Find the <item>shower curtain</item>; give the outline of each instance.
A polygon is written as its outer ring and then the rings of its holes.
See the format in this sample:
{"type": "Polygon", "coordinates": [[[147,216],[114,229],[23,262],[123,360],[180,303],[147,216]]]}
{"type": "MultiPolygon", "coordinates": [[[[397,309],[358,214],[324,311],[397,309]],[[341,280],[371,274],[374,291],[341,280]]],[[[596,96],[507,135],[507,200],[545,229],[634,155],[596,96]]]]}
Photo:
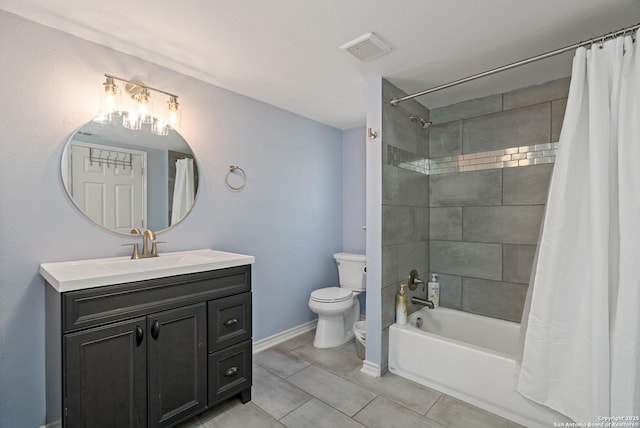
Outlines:
{"type": "Polygon", "coordinates": [[[172,211],[171,226],[177,223],[186,216],[193,205],[195,196],[194,185],[194,176],[193,159],[184,158],[176,160],[176,173],[173,197],[172,211]]]}
{"type": "Polygon", "coordinates": [[[575,54],[568,102],[560,138],[560,146],[552,179],[531,287],[529,314],[524,316],[524,347],[517,389],[524,396],[564,414],[577,422],[604,422],[603,418],[640,416],[640,54],[637,43],[627,36],[593,45],[590,49],[578,48],[575,54]]]}

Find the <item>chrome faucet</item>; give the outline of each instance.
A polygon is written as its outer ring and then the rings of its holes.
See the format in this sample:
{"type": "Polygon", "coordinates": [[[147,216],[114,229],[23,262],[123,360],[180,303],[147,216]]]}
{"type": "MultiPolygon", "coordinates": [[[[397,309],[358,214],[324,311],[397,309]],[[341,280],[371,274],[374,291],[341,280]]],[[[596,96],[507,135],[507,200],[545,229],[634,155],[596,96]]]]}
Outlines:
{"type": "Polygon", "coordinates": [[[412,297],[411,302],[413,304],[415,304],[428,307],[430,309],[434,309],[434,304],[431,300],[427,299],[423,299],[416,297],[412,297]]]}
{"type": "MultiPolygon", "coordinates": [[[[425,282],[419,278],[417,270],[413,269],[409,272],[408,285],[411,290],[415,290],[419,284],[423,284],[423,291],[427,291],[426,290],[425,282]]],[[[427,299],[423,299],[416,297],[411,297],[411,303],[418,305],[425,306],[431,309],[434,309],[434,304],[431,300],[427,299]]]]}
{"type": "Polygon", "coordinates": [[[133,251],[130,259],[137,259],[154,257],[158,257],[157,248],[157,243],[155,233],[150,229],[146,229],[143,234],[138,228],[133,228],[130,233],[138,236],[142,235],[143,239],[143,246],[142,253],[139,252],[139,248],[138,243],[124,244],[122,245],[133,245],[133,251]],[[149,241],[151,241],[151,248],[149,248],[149,241]]]}

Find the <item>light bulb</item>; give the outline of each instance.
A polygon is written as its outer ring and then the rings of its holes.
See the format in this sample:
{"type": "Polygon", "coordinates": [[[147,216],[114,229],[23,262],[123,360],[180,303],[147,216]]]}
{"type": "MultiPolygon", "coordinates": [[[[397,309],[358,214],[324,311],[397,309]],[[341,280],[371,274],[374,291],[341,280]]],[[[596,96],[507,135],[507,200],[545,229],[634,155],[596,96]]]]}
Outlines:
{"type": "Polygon", "coordinates": [[[146,118],[148,114],[148,109],[146,104],[144,103],[139,103],[139,114],[141,118],[146,118]]]}
{"type": "Polygon", "coordinates": [[[173,129],[177,129],[180,125],[180,115],[179,104],[177,101],[177,96],[170,96],[168,103],[167,101],[169,111],[167,117],[167,124],[173,129]]]}
{"type": "Polygon", "coordinates": [[[115,108],[116,102],[115,104],[115,99],[113,94],[108,94],[105,99],[105,103],[107,108],[109,111],[113,111],[115,108]]]}
{"type": "Polygon", "coordinates": [[[93,120],[103,123],[107,123],[111,121],[113,115],[120,114],[119,108],[120,98],[120,89],[115,85],[113,77],[106,76],[106,81],[104,82],[100,92],[100,96],[99,115],[93,120]]]}
{"type": "Polygon", "coordinates": [[[150,97],[149,89],[145,87],[142,87],[140,93],[136,95],[135,99],[138,105],[139,119],[142,123],[149,124],[153,124],[153,116],[151,115],[152,107],[152,100],[150,97]]]}

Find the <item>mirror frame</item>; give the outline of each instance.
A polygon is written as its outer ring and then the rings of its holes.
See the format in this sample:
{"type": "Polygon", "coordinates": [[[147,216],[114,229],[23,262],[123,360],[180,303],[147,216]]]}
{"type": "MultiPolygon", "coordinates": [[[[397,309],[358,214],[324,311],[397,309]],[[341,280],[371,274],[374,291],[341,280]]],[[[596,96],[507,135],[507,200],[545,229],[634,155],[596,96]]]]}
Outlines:
{"type": "MultiPolygon", "coordinates": [[[[120,231],[101,224],[90,217],[80,206],[74,198],[70,190],[69,185],[71,163],[70,158],[70,151],[73,141],[83,143],[87,146],[96,145],[96,143],[79,141],[76,137],[83,134],[83,128],[91,129],[105,124],[97,123],[93,119],[84,123],[73,132],[66,141],[62,150],[60,164],[60,176],[65,192],[79,213],[92,223],[101,228],[119,235],[130,236],[129,232],[120,231]]],[[[167,175],[171,170],[175,171],[176,154],[180,154],[193,159],[194,179],[194,197],[193,204],[180,220],[161,229],[154,230],[155,233],[163,233],[180,224],[192,211],[197,201],[200,188],[200,165],[192,148],[187,141],[178,131],[171,129],[169,133],[175,133],[176,139],[185,144],[188,149],[189,153],[168,149],[161,149],[166,152],[168,170],[167,175]]],[[[114,143],[114,151],[143,152],[145,147],[132,144],[130,140],[122,143],[114,140],[100,140],[100,144],[107,145],[114,143]]],[[[171,177],[167,176],[166,189],[167,195],[167,222],[171,224],[171,217],[173,189],[173,181],[171,177]]],[[[148,224],[148,215],[150,208],[148,202],[149,195],[148,188],[148,165],[144,165],[146,177],[144,185],[147,200],[143,204],[148,224]]],[[[151,132],[147,126],[140,130],[123,130],[129,134],[130,138],[134,138],[142,133],[151,132]]],[[[160,139],[166,139],[168,136],[154,136],[160,139]]],[[[112,119],[116,121],[121,120],[119,116],[112,119]]],[[[90,138],[94,136],[89,133],[85,133],[90,138]]]]}

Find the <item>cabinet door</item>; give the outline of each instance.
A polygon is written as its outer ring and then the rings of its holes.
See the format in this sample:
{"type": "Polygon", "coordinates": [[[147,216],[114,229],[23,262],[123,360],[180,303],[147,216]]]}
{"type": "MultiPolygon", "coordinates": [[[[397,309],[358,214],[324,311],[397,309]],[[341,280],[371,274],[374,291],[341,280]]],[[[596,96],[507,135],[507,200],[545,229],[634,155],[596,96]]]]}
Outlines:
{"type": "Polygon", "coordinates": [[[165,427],[198,413],[206,407],[206,390],[207,386],[206,367],[206,304],[202,303],[157,313],[147,317],[147,325],[149,333],[148,348],[149,404],[149,427],[165,427]]]}
{"type": "Polygon", "coordinates": [[[63,340],[65,357],[64,374],[64,426],[68,428],[79,427],[130,427],[141,428],[147,426],[147,395],[145,317],[65,335],[63,340]]]}

